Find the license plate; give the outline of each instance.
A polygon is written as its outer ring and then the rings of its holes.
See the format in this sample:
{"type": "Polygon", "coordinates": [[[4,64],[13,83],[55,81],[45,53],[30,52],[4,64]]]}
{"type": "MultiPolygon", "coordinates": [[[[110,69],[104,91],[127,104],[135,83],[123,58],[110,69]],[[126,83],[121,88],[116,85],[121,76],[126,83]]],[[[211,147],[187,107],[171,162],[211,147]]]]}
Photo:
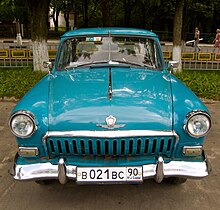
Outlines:
{"type": "Polygon", "coordinates": [[[142,182],[143,180],[142,172],[142,168],[143,167],[140,166],[136,167],[91,167],[93,168],[87,167],[77,167],[77,182],[101,182],[128,182],[132,183],[137,182],[142,182]]]}

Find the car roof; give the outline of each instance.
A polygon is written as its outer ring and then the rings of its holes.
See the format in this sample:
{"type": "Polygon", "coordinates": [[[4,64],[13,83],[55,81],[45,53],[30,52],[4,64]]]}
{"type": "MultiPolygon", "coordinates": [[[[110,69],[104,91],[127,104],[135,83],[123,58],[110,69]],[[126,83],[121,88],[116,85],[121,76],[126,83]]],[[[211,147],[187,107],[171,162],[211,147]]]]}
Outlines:
{"type": "Polygon", "coordinates": [[[156,37],[158,36],[154,33],[148,30],[143,29],[131,28],[116,28],[112,27],[110,28],[86,28],[78,29],[70,31],[67,32],[62,35],[61,38],[65,38],[75,36],[80,36],[97,35],[103,35],[108,34],[123,35],[143,36],[147,36],[156,37]]]}

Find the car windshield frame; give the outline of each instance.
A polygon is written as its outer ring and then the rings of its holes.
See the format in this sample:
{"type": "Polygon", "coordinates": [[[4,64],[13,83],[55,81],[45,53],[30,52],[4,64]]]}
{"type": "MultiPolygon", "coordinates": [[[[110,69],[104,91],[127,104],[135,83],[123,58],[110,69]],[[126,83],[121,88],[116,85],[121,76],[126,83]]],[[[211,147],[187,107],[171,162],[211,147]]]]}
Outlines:
{"type": "Polygon", "coordinates": [[[142,36],[111,34],[98,35],[94,35],[89,35],[69,37],[64,39],[58,48],[58,52],[56,62],[56,70],[69,70],[92,65],[92,66],[97,65],[103,64],[114,65],[114,64],[123,65],[127,64],[133,67],[140,68],[145,68],[149,70],[163,71],[164,62],[161,49],[158,40],[153,37],[149,36],[142,36]]]}

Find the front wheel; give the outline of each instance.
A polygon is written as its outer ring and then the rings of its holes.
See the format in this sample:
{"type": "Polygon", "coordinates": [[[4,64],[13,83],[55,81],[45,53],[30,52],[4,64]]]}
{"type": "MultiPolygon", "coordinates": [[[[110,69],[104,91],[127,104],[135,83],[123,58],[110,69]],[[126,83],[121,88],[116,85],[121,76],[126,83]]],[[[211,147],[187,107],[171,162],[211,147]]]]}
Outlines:
{"type": "Polygon", "coordinates": [[[168,183],[175,185],[177,185],[185,183],[187,180],[187,178],[175,177],[170,177],[168,178],[167,179],[168,183]]]}

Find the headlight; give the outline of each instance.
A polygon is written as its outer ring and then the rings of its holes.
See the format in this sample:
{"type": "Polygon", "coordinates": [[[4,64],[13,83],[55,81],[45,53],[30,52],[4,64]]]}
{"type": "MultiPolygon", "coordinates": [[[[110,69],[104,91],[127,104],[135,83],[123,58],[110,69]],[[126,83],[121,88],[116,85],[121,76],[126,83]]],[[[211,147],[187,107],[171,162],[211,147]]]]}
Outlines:
{"type": "Polygon", "coordinates": [[[11,130],[14,135],[18,137],[25,138],[29,137],[33,134],[36,129],[36,126],[34,120],[34,115],[31,113],[27,111],[19,111],[15,113],[10,117],[9,123],[11,130]]]}
{"type": "Polygon", "coordinates": [[[211,127],[211,119],[208,113],[207,113],[203,111],[198,110],[196,111],[190,112],[187,116],[187,122],[185,126],[185,129],[189,134],[190,135],[197,138],[204,136],[207,134],[211,127]]]}

